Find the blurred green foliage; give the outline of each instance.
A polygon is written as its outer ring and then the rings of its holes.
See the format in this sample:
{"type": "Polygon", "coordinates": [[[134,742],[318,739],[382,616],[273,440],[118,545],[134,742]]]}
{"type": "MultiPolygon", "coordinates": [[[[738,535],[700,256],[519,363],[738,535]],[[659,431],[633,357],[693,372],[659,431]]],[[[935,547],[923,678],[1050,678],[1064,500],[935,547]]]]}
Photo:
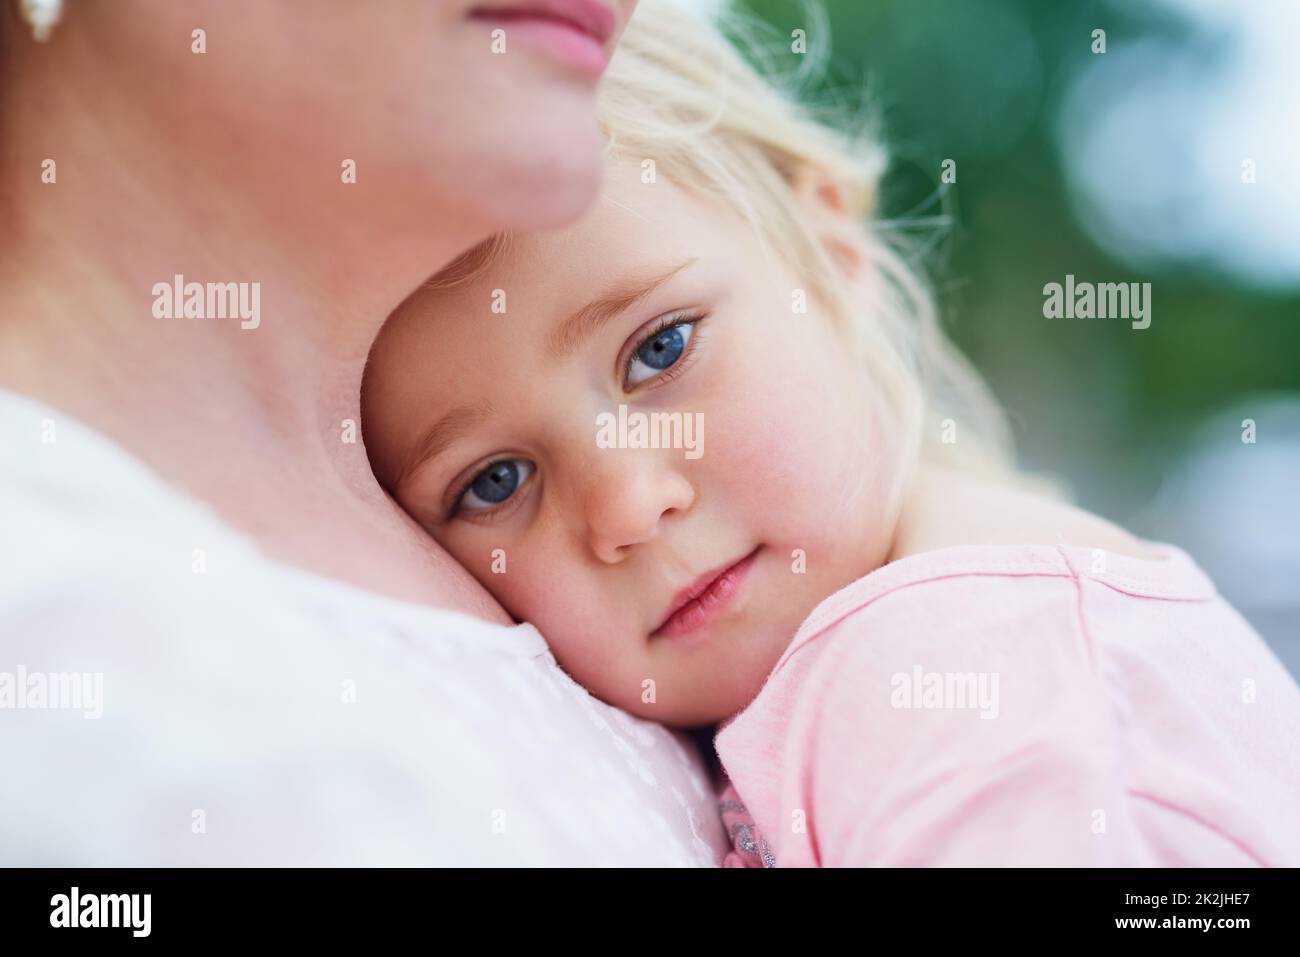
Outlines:
{"type": "Polygon", "coordinates": [[[810,47],[823,42],[822,25],[830,32],[829,72],[811,89],[814,99],[844,89],[869,95],[884,116],[884,132],[894,163],[884,187],[884,216],[947,216],[927,263],[949,333],[986,376],[1011,417],[1023,463],[1074,479],[1080,503],[1122,520],[1136,516],[1198,420],[1249,394],[1267,391],[1300,392],[1300,285],[1282,292],[1249,288],[1188,269],[1154,273],[1112,258],[1089,239],[1074,218],[1053,134],[1066,83],[1091,55],[1091,30],[1104,27],[1111,45],[1152,32],[1178,42],[1187,25],[1151,6],[1137,12],[1106,3],[1029,0],[822,0],[822,16],[797,0],[750,0],[737,4],[771,24],[778,36],[805,29],[810,47]],[[1043,284],[1062,281],[1068,272],[1081,279],[1153,283],[1154,310],[1152,328],[1134,332],[1126,322],[1072,322],[1043,319],[1043,284]],[[941,162],[957,160],[957,184],[940,190],[941,162]]]}

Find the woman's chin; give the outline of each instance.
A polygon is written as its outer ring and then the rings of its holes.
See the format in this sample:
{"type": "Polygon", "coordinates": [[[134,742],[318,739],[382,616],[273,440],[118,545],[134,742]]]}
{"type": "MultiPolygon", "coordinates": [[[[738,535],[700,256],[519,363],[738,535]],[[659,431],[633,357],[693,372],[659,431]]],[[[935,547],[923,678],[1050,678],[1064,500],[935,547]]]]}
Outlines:
{"type": "Polygon", "coordinates": [[[517,133],[527,148],[514,147],[512,161],[499,165],[496,188],[481,193],[485,215],[501,229],[520,232],[558,228],[574,222],[590,209],[600,192],[605,170],[604,147],[597,127],[589,114],[582,123],[566,124],[562,127],[517,133]]]}

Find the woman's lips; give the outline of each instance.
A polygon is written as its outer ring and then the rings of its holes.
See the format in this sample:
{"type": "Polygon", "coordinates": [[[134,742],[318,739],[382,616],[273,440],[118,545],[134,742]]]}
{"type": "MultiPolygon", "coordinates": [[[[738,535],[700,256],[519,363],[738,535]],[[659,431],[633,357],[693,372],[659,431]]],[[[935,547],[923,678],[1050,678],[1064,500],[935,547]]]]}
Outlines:
{"type": "Polygon", "coordinates": [[[679,637],[698,630],[720,617],[742,587],[761,547],[759,546],[737,562],[708,574],[678,595],[667,618],[653,633],[651,637],[679,637]]]}
{"type": "Polygon", "coordinates": [[[469,15],[471,19],[503,29],[507,55],[514,40],[543,50],[582,72],[597,77],[602,74],[609,61],[608,42],[617,29],[618,19],[612,8],[598,0],[525,0],[517,3],[485,4],[472,10],[469,15]]]}

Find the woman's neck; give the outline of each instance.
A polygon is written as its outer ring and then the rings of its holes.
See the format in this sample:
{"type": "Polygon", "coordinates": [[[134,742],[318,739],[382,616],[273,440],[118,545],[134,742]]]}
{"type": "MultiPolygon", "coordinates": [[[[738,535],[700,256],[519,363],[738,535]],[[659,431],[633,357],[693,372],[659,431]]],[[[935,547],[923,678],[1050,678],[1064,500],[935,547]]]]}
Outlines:
{"type": "Polygon", "coordinates": [[[41,91],[39,98],[6,94],[0,140],[0,281],[7,313],[0,327],[0,385],[46,402],[106,433],[168,480],[201,499],[277,558],[375,590],[509,621],[497,604],[394,506],[373,480],[359,433],[358,385],[368,348],[384,319],[412,288],[488,230],[453,214],[440,221],[461,224],[435,236],[427,203],[415,214],[392,189],[366,192],[340,181],[337,162],[325,162],[317,190],[291,190],[272,164],[258,163],[258,143],[205,142],[203,117],[150,117],[110,92],[89,95],[75,75],[43,77],[28,64],[23,89],[41,91]],[[194,313],[218,312],[231,291],[243,309],[238,318],[195,318],[194,313]]]}

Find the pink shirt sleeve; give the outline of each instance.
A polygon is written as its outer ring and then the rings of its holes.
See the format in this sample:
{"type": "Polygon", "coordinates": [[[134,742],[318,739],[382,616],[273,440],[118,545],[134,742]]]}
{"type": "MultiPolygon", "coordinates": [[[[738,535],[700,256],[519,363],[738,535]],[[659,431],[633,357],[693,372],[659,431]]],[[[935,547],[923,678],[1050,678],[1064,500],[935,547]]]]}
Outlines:
{"type": "Polygon", "coordinates": [[[1300,690],[1259,638],[1179,553],[1167,565],[1109,556],[1103,571],[1090,572],[1088,552],[1031,547],[955,550],[886,568],[833,596],[810,618],[751,706],[722,728],[714,741],[724,766],[780,866],[1244,866],[1300,864],[1300,690]]]}
{"type": "Polygon", "coordinates": [[[822,865],[984,865],[1121,864],[1140,856],[1124,799],[1123,756],[1102,692],[1091,675],[1077,620],[1070,615],[1074,589],[1068,581],[1048,579],[1016,585],[1016,605],[975,599],[967,590],[999,591],[988,582],[956,580],[880,606],[880,612],[847,618],[810,676],[806,694],[821,704],[788,759],[805,768],[822,865]]]}

